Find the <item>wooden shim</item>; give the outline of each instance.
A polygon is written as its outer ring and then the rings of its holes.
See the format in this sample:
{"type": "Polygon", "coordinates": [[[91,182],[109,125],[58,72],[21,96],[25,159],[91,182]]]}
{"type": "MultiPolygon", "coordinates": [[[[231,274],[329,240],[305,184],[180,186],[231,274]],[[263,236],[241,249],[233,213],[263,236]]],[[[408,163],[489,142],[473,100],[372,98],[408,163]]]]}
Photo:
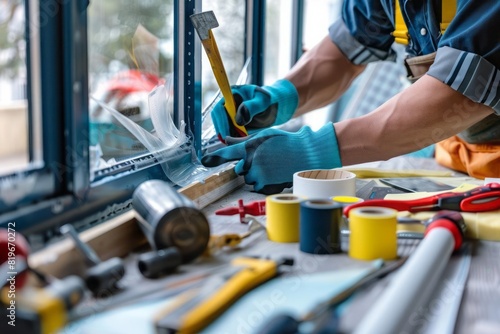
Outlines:
{"type": "Polygon", "coordinates": [[[184,188],[179,191],[181,193],[197,204],[197,207],[201,209],[214,202],[234,190],[240,187],[244,184],[244,179],[236,174],[232,168],[211,176],[202,183],[198,182],[184,188]]]}

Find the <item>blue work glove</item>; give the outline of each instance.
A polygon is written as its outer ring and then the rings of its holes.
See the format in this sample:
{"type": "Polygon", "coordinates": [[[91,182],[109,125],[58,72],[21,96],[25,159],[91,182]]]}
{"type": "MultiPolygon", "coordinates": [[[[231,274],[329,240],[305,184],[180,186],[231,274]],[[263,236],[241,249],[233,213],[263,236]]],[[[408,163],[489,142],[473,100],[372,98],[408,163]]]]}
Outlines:
{"type": "MultiPolygon", "coordinates": [[[[290,81],[284,79],[276,81],[273,85],[268,86],[244,85],[232,87],[232,92],[235,100],[236,108],[236,122],[240,125],[245,126],[249,134],[251,134],[269,127],[282,124],[291,119],[298,105],[298,94],[296,89],[290,81]]],[[[224,107],[225,100],[221,99],[215,106],[211,113],[212,118],[217,134],[223,139],[229,136],[237,137],[238,135],[224,107]]]]}
{"type": "Polygon", "coordinates": [[[305,126],[297,132],[288,132],[274,128],[264,130],[245,140],[241,138],[237,144],[231,144],[232,140],[228,140],[228,146],[206,155],[201,160],[202,164],[208,167],[213,167],[231,161],[241,160],[235,165],[235,172],[240,175],[244,175],[246,184],[254,185],[255,191],[265,194],[272,194],[279,193],[292,186],[294,173],[302,170],[317,169],[329,169],[341,166],[341,160],[334,128],[332,123],[328,123],[316,132],[312,131],[309,126],[305,126]]]}

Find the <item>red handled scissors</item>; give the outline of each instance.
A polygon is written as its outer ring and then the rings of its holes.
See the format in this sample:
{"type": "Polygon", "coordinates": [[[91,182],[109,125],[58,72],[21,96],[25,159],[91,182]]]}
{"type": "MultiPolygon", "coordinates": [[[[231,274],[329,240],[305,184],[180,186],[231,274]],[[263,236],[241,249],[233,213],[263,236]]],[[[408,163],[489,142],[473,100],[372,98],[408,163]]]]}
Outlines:
{"type": "Polygon", "coordinates": [[[478,212],[491,211],[500,209],[500,183],[489,183],[487,185],[475,188],[469,191],[460,193],[454,192],[447,192],[419,199],[411,200],[393,200],[375,199],[353,204],[344,208],[344,214],[347,218],[351,209],[360,207],[375,206],[390,208],[400,211],[418,212],[425,211],[450,210],[464,212],[478,212]]]}

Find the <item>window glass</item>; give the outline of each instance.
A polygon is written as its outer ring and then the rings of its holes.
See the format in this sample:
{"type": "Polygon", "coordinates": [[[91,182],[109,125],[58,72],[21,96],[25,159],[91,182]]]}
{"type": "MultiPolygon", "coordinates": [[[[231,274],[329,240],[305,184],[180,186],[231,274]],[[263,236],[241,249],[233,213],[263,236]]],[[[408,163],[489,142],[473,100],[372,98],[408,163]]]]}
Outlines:
{"type": "MultiPolygon", "coordinates": [[[[342,0],[305,0],[304,7],[304,19],[303,26],[302,51],[305,52],[313,47],[325,37],[328,33],[328,28],[336,19],[340,17],[341,12],[342,0]]],[[[327,106],[302,116],[303,123],[310,126],[314,129],[318,129],[328,121],[332,121],[336,118],[340,108],[343,108],[344,103],[350,99],[350,95],[346,94],[339,102],[335,102],[327,106]]]]}
{"type": "Polygon", "coordinates": [[[174,36],[173,35],[173,0],[147,0],[139,1],[117,0],[106,1],[91,1],[88,10],[88,21],[89,103],[91,168],[95,170],[148,152],[145,146],[107,110],[94,101],[99,101],[114,109],[150,133],[155,133],[148,103],[149,94],[158,84],[164,84],[167,89],[165,98],[168,103],[168,112],[172,112],[173,99],[172,86],[174,36]]]}
{"type": "Polygon", "coordinates": [[[305,0],[304,19],[303,47],[304,51],[310,49],[328,34],[328,28],[336,19],[340,17],[341,12],[342,0],[305,0]]]}
{"type": "MultiPolygon", "coordinates": [[[[202,10],[205,11],[213,10],[219,24],[219,27],[212,29],[224,66],[230,85],[235,84],[244,65],[245,61],[244,57],[245,35],[245,14],[246,2],[243,0],[229,0],[225,1],[207,0],[202,2],[202,10]]],[[[202,104],[203,108],[210,104],[219,89],[208,59],[204,50],[202,50],[202,104]]]]}
{"type": "Polygon", "coordinates": [[[25,11],[24,0],[11,0],[9,1],[0,1],[0,175],[10,173],[26,167],[29,161],[29,114],[27,100],[27,49],[25,33],[25,11]]]}
{"type": "Polygon", "coordinates": [[[291,34],[292,28],[292,1],[283,0],[266,1],[266,20],[265,24],[266,28],[265,35],[264,84],[270,84],[282,77],[287,73],[291,66],[291,48],[292,38],[291,34]]]}

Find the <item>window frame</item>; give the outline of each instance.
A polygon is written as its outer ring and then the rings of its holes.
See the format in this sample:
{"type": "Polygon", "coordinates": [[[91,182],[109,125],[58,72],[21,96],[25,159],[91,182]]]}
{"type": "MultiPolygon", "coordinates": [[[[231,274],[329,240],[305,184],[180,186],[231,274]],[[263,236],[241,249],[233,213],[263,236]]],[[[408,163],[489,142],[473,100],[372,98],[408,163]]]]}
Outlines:
{"type": "Polygon", "coordinates": [[[57,182],[58,177],[56,165],[62,164],[63,150],[61,145],[54,145],[53,141],[59,133],[63,133],[62,112],[62,100],[56,95],[63,85],[57,77],[61,74],[59,60],[61,59],[60,48],[61,44],[57,34],[60,23],[57,15],[50,15],[44,4],[44,0],[25,1],[25,23],[26,45],[27,87],[29,162],[27,167],[19,171],[5,175],[0,176],[0,182],[3,188],[7,184],[16,182],[16,189],[24,189],[24,193],[13,203],[6,205],[0,205],[0,222],[13,220],[13,216],[9,213],[9,209],[22,207],[37,202],[55,194],[62,192],[64,187],[62,182],[57,182]],[[41,147],[41,155],[34,147],[36,146],[41,147]],[[46,47],[41,46],[42,39],[45,43],[46,47]],[[35,190],[31,184],[36,184],[35,190]],[[47,132],[48,126],[52,130],[47,132]]]}
{"type": "MultiPolygon", "coordinates": [[[[88,74],[87,39],[87,7],[90,1],[84,0],[73,2],[56,3],[52,0],[41,0],[39,8],[51,5],[52,15],[48,15],[48,23],[40,25],[40,39],[47,47],[41,48],[41,82],[43,82],[42,101],[43,160],[45,167],[22,172],[22,176],[32,173],[44,178],[44,183],[37,182],[37,191],[41,185],[43,193],[35,198],[27,196],[7,208],[0,216],[0,227],[12,222],[16,223],[17,231],[30,235],[34,235],[37,242],[43,243],[59,232],[57,228],[66,223],[75,223],[82,226],[91,226],[130,209],[133,190],[141,183],[150,179],[163,179],[168,181],[161,167],[152,154],[139,156],[100,171],[102,175],[94,181],[90,181],[89,157],[88,74]]],[[[179,92],[178,87],[185,87],[184,106],[191,103],[181,118],[175,118],[176,123],[183,119],[190,121],[196,113],[193,98],[195,92],[194,83],[185,86],[183,72],[177,71],[174,75],[174,91],[179,92]]],[[[183,68],[185,63],[195,64],[193,52],[188,55],[187,40],[177,40],[178,45],[174,48],[174,57],[179,68],[183,68]],[[177,53],[179,49],[183,50],[182,54],[177,53]]],[[[180,17],[184,10],[194,12],[195,4],[200,1],[185,1],[174,0],[174,22],[189,19],[187,15],[180,17]]],[[[31,90],[27,98],[31,102],[31,90]]]]}
{"type": "MultiPolygon", "coordinates": [[[[160,165],[152,154],[145,154],[105,169],[91,182],[89,164],[89,114],[87,22],[87,12],[88,0],[57,2],[53,0],[38,0],[40,13],[51,5],[52,15],[46,15],[47,22],[39,26],[40,42],[40,74],[42,123],[43,143],[43,167],[17,173],[23,177],[31,173],[41,180],[36,185],[38,193],[26,196],[0,213],[0,227],[14,221],[18,231],[27,235],[34,248],[42,246],[58,233],[59,226],[72,222],[77,228],[85,229],[131,209],[131,199],[134,189],[141,183],[150,179],[167,179],[160,165]]],[[[193,134],[196,153],[201,153],[201,46],[190,20],[189,15],[201,7],[201,0],[174,0],[174,110],[184,110],[173,117],[177,125],[184,121],[189,132],[193,134]],[[186,80],[188,72],[191,80],[186,80]]],[[[263,81],[263,60],[265,28],[266,0],[246,0],[246,24],[245,58],[252,58],[251,73],[251,83],[261,85],[263,81]]],[[[32,89],[32,71],[28,70],[29,83],[28,99],[30,104],[35,93],[32,89]]],[[[33,58],[28,54],[28,66],[37,66],[33,58]]],[[[299,40],[301,28],[293,32],[293,38],[299,40]]],[[[298,50],[290,50],[290,56],[297,54],[298,50]]],[[[303,0],[293,0],[300,5],[303,0]]],[[[295,15],[301,15],[300,11],[294,11],[295,15]]],[[[301,43],[292,43],[297,48],[301,43]]]]}

